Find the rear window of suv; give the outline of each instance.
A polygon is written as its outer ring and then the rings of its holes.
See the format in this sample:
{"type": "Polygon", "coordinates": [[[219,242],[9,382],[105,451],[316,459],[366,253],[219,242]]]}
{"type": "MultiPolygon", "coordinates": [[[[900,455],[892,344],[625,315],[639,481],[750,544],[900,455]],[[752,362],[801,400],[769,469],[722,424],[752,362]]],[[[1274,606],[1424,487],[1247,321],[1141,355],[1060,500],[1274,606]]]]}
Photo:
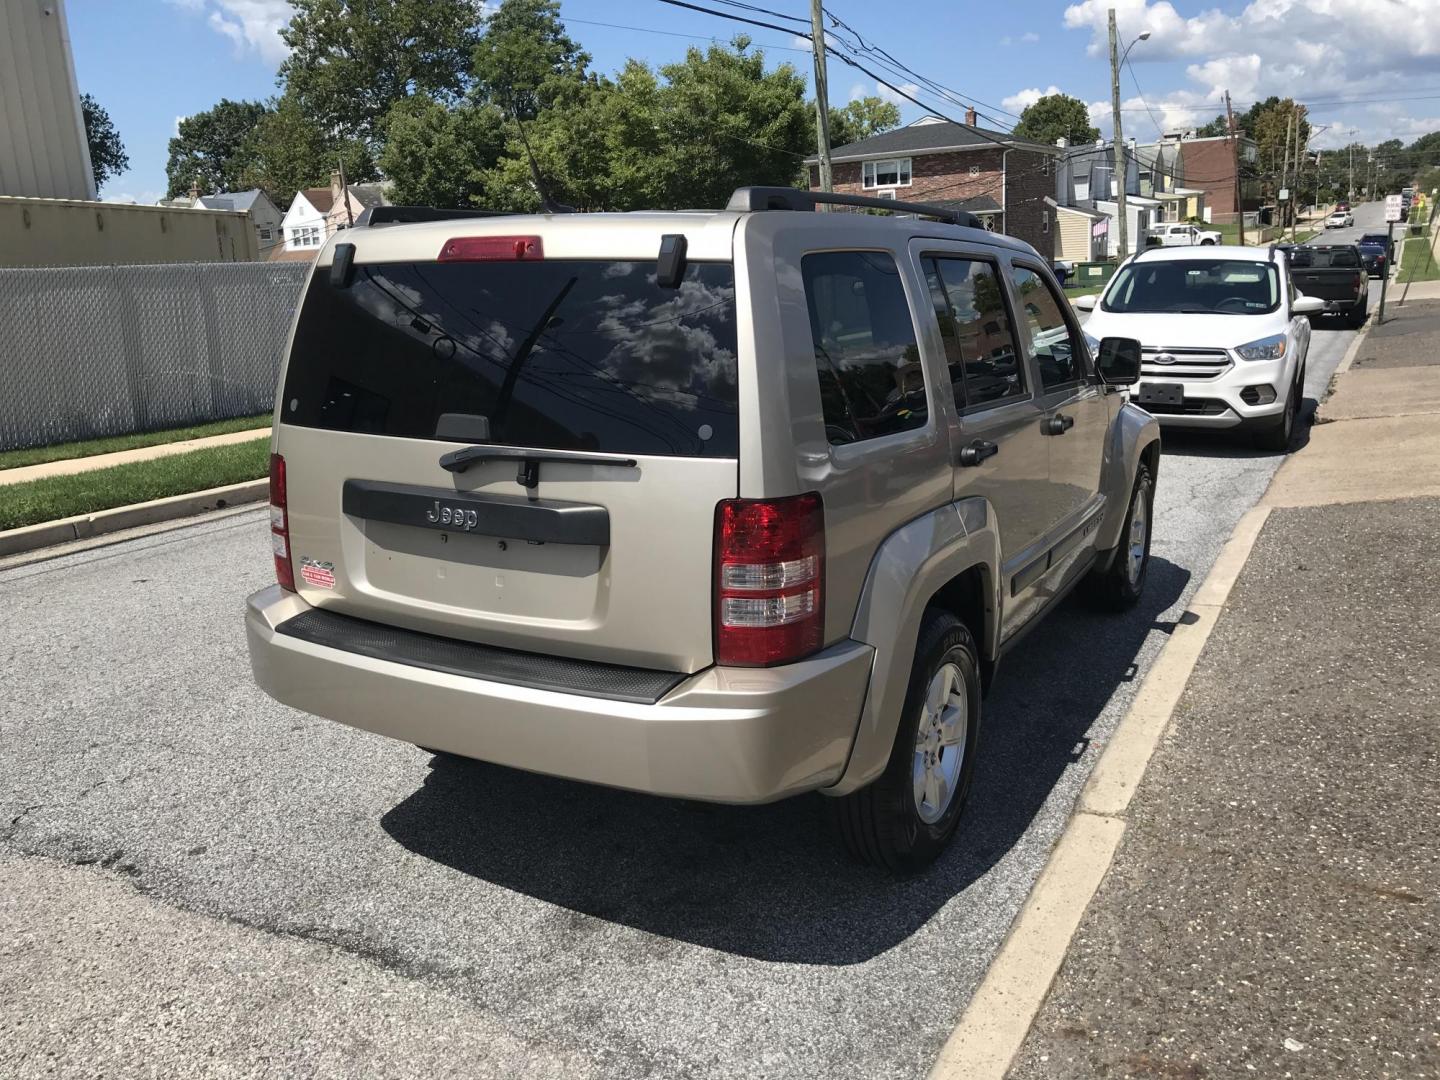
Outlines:
{"type": "Polygon", "coordinates": [[[529,262],[386,263],[357,265],[349,288],[334,288],[327,267],[316,271],[306,294],[290,357],[280,415],[285,423],[340,431],[451,441],[457,424],[471,434],[457,440],[527,447],[671,456],[734,457],[738,455],[737,380],[734,273],[731,263],[691,262],[678,289],[657,286],[654,261],[545,260],[529,262]]]}

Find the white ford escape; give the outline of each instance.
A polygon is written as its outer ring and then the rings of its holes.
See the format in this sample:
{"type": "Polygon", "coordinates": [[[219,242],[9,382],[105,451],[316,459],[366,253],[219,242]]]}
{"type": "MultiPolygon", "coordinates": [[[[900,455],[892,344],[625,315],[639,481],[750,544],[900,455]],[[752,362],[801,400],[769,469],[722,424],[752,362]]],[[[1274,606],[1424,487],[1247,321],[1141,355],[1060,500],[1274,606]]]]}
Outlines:
{"type": "MultiPolygon", "coordinates": [[[[1094,358],[1049,269],[1033,249],[950,210],[918,207],[946,222],[812,211],[820,195],[749,187],[723,212],[467,217],[355,227],[325,245],[309,277],[282,373],[272,447],[271,531],[277,583],[249,598],[246,622],[257,682],[280,702],[431,749],[605,785],[725,802],[762,802],[816,789],[828,795],[845,843],[858,858],[910,870],[935,857],[953,834],[975,770],[982,692],[1006,650],[1077,584],[1112,608],[1135,604],[1146,581],[1159,426],[1116,390],[1139,377],[1140,344],[1105,341],[1094,358]]],[[[864,206],[914,212],[910,204],[857,200],[864,206]]]]}
{"type": "Polygon", "coordinates": [[[1079,297],[1073,306],[1092,313],[1084,325],[1092,340],[1115,336],[1138,339],[1142,345],[1142,377],[1131,400],[1157,417],[1163,426],[1210,429],[1249,429],[1264,448],[1282,451],[1288,447],[1301,400],[1311,328],[1307,316],[1324,310],[1324,301],[1300,295],[1292,285],[1287,258],[1274,247],[1207,246],[1188,248],[1151,248],[1124,262],[1102,295],[1079,297]]]}

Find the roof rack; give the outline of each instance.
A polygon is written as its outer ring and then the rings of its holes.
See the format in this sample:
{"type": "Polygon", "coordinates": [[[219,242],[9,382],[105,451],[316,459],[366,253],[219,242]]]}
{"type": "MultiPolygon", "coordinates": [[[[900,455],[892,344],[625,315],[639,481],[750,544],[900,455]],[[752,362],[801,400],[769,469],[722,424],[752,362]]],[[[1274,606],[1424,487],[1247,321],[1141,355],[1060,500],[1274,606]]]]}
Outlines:
{"type": "Polygon", "coordinates": [[[386,205],[365,209],[356,218],[354,223],[356,227],[390,224],[405,224],[438,221],[452,219],[506,216],[506,212],[489,210],[440,208],[423,206],[399,206],[386,205]]]}
{"type": "Polygon", "coordinates": [[[736,189],[726,206],[727,210],[745,212],[777,210],[802,211],[815,211],[818,204],[860,207],[921,215],[954,225],[983,229],[983,224],[977,216],[967,211],[947,208],[929,204],[833,193],[806,191],[785,187],[751,186],[736,189]]]}

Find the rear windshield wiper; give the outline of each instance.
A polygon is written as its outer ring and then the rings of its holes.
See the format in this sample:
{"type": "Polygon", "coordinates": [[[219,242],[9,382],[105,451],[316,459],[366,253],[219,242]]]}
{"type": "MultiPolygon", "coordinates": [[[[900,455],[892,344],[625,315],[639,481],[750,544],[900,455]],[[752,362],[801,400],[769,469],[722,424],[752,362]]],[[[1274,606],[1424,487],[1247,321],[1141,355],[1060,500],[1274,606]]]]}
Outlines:
{"type": "Polygon", "coordinates": [[[482,444],[465,447],[445,454],[439,459],[440,466],[454,473],[464,472],[472,463],[500,460],[510,460],[521,462],[516,481],[529,490],[538,486],[540,463],[556,463],[607,466],[621,468],[635,468],[638,464],[635,458],[613,457],[558,450],[552,451],[510,447],[500,447],[482,444]]]}

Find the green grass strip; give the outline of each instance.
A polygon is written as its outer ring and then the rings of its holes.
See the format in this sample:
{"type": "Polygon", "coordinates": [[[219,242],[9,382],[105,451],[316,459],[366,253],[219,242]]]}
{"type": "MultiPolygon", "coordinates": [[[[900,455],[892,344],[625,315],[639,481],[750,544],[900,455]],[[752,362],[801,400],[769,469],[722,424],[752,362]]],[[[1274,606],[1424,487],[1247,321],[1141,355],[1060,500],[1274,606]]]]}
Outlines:
{"type": "Polygon", "coordinates": [[[256,479],[268,475],[269,438],[255,440],[62,476],[49,477],[24,483],[0,486],[0,531],[256,479]]]}
{"type": "Polygon", "coordinates": [[[0,470],[109,453],[192,439],[270,427],[272,418],[271,413],[265,413],[182,428],[112,437],[0,452],[0,470]]]}
{"type": "Polygon", "coordinates": [[[1440,261],[1430,255],[1429,249],[1429,239],[1425,237],[1411,238],[1406,241],[1398,278],[1392,283],[1401,285],[1408,280],[1422,281],[1440,280],[1440,261]]]}

